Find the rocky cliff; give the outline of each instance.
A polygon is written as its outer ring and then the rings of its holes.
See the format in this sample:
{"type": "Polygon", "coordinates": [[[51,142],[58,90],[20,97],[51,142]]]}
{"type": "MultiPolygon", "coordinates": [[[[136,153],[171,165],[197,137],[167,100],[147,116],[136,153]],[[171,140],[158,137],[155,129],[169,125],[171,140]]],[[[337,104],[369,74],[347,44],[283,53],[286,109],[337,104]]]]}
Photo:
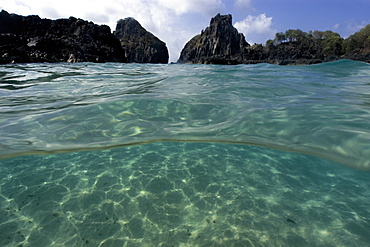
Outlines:
{"type": "Polygon", "coordinates": [[[267,47],[255,44],[251,46],[246,42],[243,34],[238,33],[237,29],[232,26],[232,15],[218,15],[211,19],[210,26],[205,29],[201,34],[194,37],[187,43],[181,52],[178,63],[190,63],[213,64],[245,64],[264,63],[287,64],[307,64],[320,62],[323,58],[321,50],[317,47],[311,46],[310,41],[303,45],[295,43],[281,44],[277,46],[271,45],[267,47]]]}
{"type": "Polygon", "coordinates": [[[125,54],[119,42],[111,32],[110,28],[105,25],[97,25],[93,23],[72,17],[65,19],[52,20],[48,19],[42,19],[38,16],[28,16],[26,17],[14,14],[10,14],[3,10],[0,14],[0,63],[6,63],[15,62],[19,63],[36,62],[105,62],[109,61],[118,62],[126,62],[125,54]]]}
{"type": "Polygon", "coordinates": [[[323,32],[319,31],[311,31],[307,33],[298,29],[294,30],[288,30],[284,33],[277,33],[274,40],[267,40],[265,47],[261,44],[255,44],[251,46],[246,42],[243,34],[239,34],[237,30],[232,26],[232,19],[231,15],[222,15],[218,14],[211,20],[210,25],[198,35],[194,37],[186,44],[181,52],[178,63],[224,64],[243,64],[270,63],[283,65],[292,64],[312,64],[336,60],[344,58],[366,62],[370,62],[370,42],[368,38],[370,35],[370,25],[346,39],[341,38],[340,35],[329,30],[323,32]]]}
{"type": "Polygon", "coordinates": [[[168,63],[169,56],[167,48],[165,43],[160,40],[141,26],[140,23],[133,18],[125,18],[127,19],[122,19],[117,22],[116,30],[113,34],[120,40],[122,48],[125,50],[128,62],[145,63],[168,63]]]}
{"type": "Polygon", "coordinates": [[[236,28],[233,27],[232,22],[232,15],[217,15],[211,19],[210,26],[205,29],[201,34],[194,37],[187,43],[181,52],[178,63],[215,63],[230,64],[239,63],[240,57],[246,47],[250,46],[245,40],[244,34],[238,33],[236,28]]]}

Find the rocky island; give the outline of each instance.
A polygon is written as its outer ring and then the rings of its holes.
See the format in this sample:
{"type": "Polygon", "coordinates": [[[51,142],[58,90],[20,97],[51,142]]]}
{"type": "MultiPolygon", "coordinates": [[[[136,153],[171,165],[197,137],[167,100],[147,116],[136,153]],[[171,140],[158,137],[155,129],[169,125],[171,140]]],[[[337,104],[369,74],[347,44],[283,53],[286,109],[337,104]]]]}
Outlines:
{"type": "Polygon", "coordinates": [[[182,50],[179,58],[178,63],[195,63],[230,64],[241,63],[240,57],[250,45],[246,41],[244,35],[238,32],[236,28],[232,24],[232,15],[218,15],[211,19],[210,26],[205,29],[201,34],[194,37],[188,42],[182,50]]]}
{"type": "Polygon", "coordinates": [[[337,60],[340,59],[347,59],[370,62],[370,25],[368,25],[360,31],[352,35],[346,39],[341,38],[339,34],[331,31],[311,31],[307,33],[298,29],[294,30],[288,30],[283,33],[277,33],[274,40],[267,40],[266,45],[258,44],[251,45],[247,43],[243,34],[239,33],[236,28],[232,26],[232,15],[218,15],[210,20],[210,26],[186,43],[181,52],[178,63],[220,64],[245,64],[268,63],[284,65],[291,64],[312,64],[337,60]]]}
{"type": "Polygon", "coordinates": [[[13,63],[54,62],[129,62],[152,63],[168,63],[168,52],[165,44],[153,35],[145,30],[138,22],[130,19],[126,21],[124,20],[118,22],[115,34],[113,34],[108,26],[104,25],[99,25],[80,19],[74,18],[53,20],[47,19],[42,19],[38,16],[23,16],[11,14],[3,10],[0,13],[0,64],[13,63]]]}
{"type": "Polygon", "coordinates": [[[120,41],[122,47],[125,51],[126,56],[128,62],[145,63],[168,63],[169,55],[168,50],[165,43],[149,32],[140,25],[140,23],[133,18],[126,18],[118,21],[114,34],[120,41]]]}

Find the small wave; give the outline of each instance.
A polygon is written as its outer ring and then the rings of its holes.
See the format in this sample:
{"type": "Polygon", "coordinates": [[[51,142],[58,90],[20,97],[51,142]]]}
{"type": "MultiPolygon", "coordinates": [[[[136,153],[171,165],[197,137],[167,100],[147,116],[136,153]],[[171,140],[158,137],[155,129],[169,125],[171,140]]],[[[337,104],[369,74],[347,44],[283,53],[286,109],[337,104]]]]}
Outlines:
{"type": "Polygon", "coordinates": [[[151,142],[169,141],[196,142],[219,142],[257,145],[319,156],[359,169],[370,169],[370,133],[368,126],[370,119],[369,97],[365,94],[368,87],[369,67],[363,63],[343,60],[324,64],[305,66],[247,65],[230,66],[210,65],[178,65],[106,64],[63,64],[21,65],[1,66],[2,83],[11,81],[12,76],[31,73],[27,76],[35,85],[15,90],[0,89],[0,110],[2,110],[0,132],[2,137],[0,154],[3,158],[16,155],[108,148],[125,145],[136,145],[151,142]]]}

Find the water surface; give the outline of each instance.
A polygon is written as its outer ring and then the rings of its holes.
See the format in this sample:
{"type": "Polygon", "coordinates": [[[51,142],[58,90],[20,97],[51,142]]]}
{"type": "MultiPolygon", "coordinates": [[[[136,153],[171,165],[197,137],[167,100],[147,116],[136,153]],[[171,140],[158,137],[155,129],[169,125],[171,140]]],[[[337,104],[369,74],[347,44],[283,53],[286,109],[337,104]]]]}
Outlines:
{"type": "Polygon", "coordinates": [[[362,169],[369,169],[370,145],[370,64],[343,60],[335,62],[310,66],[280,66],[264,64],[231,66],[205,65],[151,65],[129,64],[33,64],[1,66],[0,133],[2,137],[0,155],[4,157],[21,154],[99,148],[164,140],[231,142],[252,144],[311,154],[329,159],[342,164],[362,169]]]}
{"type": "Polygon", "coordinates": [[[370,146],[370,66],[364,63],[343,60],[335,62],[309,66],[280,66],[264,64],[230,66],[208,65],[166,65],[109,63],[105,64],[21,64],[0,66],[0,229],[0,246],[326,246],[366,246],[370,241],[369,185],[370,146]]]}

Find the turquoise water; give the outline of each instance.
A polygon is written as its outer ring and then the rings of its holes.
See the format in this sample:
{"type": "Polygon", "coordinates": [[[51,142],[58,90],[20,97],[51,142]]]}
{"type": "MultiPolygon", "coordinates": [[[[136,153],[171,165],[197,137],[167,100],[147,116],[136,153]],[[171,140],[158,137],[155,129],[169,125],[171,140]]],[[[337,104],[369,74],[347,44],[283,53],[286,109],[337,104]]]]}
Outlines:
{"type": "Polygon", "coordinates": [[[370,241],[370,176],[368,172],[370,163],[370,65],[344,60],[331,63],[308,66],[242,65],[234,66],[190,65],[92,64],[38,64],[6,65],[0,66],[0,156],[0,246],[366,246],[370,241]]]}

